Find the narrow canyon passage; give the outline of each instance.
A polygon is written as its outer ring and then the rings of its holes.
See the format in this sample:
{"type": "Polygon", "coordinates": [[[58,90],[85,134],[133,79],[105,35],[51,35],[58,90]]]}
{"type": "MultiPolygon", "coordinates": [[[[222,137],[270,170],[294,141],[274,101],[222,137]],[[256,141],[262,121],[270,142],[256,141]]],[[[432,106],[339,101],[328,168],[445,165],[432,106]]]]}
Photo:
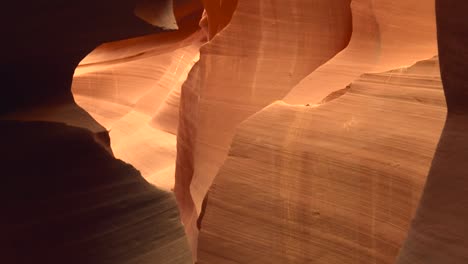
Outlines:
{"type": "MultiPolygon", "coordinates": [[[[86,57],[76,69],[73,81],[72,90],[76,102],[89,113],[98,122],[108,130],[111,141],[111,147],[115,156],[135,166],[149,182],[164,190],[173,190],[174,183],[176,148],[176,136],[178,124],[180,93],[180,89],[189,71],[199,57],[199,48],[203,42],[204,36],[201,32],[194,32],[189,35],[166,46],[160,47],[159,40],[143,39],[141,45],[152,45],[157,48],[148,49],[136,56],[120,59],[112,59],[113,51],[106,51],[107,46],[94,52],[100,55],[98,59],[103,61],[95,62],[93,53],[86,57]],[[110,58],[105,57],[106,52],[110,58]]],[[[127,51],[135,53],[140,51],[127,51]]]]}
{"type": "Polygon", "coordinates": [[[263,0],[138,0],[114,2],[103,0],[66,4],[38,2],[26,7],[10,2],[8,21],[24,21],[6,33],[15,39],[4,42],[3,79],[9,94],[0,101],[0,136],[5,183],[2,187],[5,218],[1,220],[0,263],[177,263],[184,264],[275,263],[359,264],[364,263],[465,263],[468,259],[468,218],[465,211],[467,173],[464,165],[466,154],[466,84],[468,25],[463,18],[468,6],[460,0],[300,0],[277,1],[263,0]]]}

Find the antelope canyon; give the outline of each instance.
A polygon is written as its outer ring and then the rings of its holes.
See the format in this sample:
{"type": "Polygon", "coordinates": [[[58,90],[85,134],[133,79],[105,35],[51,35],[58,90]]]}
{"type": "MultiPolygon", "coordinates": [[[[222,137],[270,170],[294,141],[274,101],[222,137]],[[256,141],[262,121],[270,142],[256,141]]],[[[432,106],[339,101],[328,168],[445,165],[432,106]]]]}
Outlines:
{"type": "Polygon", "coordinates": [[[0,137],[2,158],[0,263],[89,264],[296,264],[468,264],[468,169],[464,169],[468,158],[468,28],[468,2],[461,0],[140,0],[28,1],[7,1],[4,6],[1,66],[3,91],[0,101],[0,137]]]}

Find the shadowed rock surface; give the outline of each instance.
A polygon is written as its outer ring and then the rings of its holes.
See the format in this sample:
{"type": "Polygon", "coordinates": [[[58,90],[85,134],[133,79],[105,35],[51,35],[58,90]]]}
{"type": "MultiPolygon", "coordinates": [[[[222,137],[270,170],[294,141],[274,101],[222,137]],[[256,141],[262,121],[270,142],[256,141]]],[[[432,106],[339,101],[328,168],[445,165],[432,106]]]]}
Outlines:
{"type": "Polygon", "coordinates": [[[2,206],[0,255],[2,263],[107,263],[190,263],[190,254],[173,195],[157,189],[145,181],[133,167],[113,157],[106,149],[96,142],[93,134],[87,130],[50,122],[27,122],[1,121],[0,126],[0,137],[2,168],[1,200],[2,206]]]}
{"type": "MultiPolygon", "coordinates": [[[[119,40],[160,32],[160,28],[150,25],[135,15],[134,10],[138,1],[74,1],[70,2],[50,1],[12,1],[2,4],[2,35],[6,37],[1,43],[0,65],[2,85],[2,95],[0,99],[0,154],[2,171],[1,196],[2,217],[0,221],[0,263],[91,263],[177,263],[186,264],[191,263],[191,256],[173,195],[157,189],[144,180],[135,168],[113,157],[108,131],[75,103],[71,91],[72,78],[77,65],[86,55],[103,42],[119,40]]],[[[160,6],[170,6],[163,23],[153,20],[151,24],[170,29],[175,24],[171,1],[159,1],[160,6]]],[[[184,11],[175,13],[185,16],[190,14],[184,11]]],[[[150,14],[145,14],[145,19],[151,20],[150,14]]]]}
{"type": "Polygon", "coordinates": [[[468,171],[466,165],[468,158],[468,77],[468,22],[466,18],[467,2],[459,0],[437,0],[436,5],[439,52],[441,73],[447,105],[447,117],[428,177],[425,189],[416,215],[414,219],[405,244],[400,253],[398,264],[468,263],[468,171]]]}

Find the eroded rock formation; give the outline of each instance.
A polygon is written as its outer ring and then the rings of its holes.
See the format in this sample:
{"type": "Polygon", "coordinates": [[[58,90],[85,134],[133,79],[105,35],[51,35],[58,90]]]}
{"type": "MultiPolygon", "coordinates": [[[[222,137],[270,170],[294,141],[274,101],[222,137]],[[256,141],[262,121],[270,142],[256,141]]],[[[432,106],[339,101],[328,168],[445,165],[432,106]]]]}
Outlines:
{"type": "MultiPolygon", "coordinates": [[[[80,60],[102,42],[124,39],[161,32],[165,25],[156,23],[160,28],[148,24],[133,14],[137,1],[88,1],[60,3],[52,1],[7,2],[3,7],[6,14],[2,16],[6,40],[2,41],[1,70],[3,94],[0,100],[0,131],[2,170],[1,198],[2,206],[0,249],[0,263],[123,263],[192,263],[192,258],[179,216],[176,202],[173,194],[157,189],[146,181],[136,169],[113,156],[107,130],[88,113],[76,104],[71,92],[71,85],[74,71],[80,60]]],[[[122,47],[117,45],[114,57],[121,55],[122,47]]],[[[185,11],[173,13],[191,15],[185,11]]]]}
{"type": "Polygon", "coordinates": [[[468,256],[464,177],[466,105],[467,24],[463,18],[467,6],[460,1],[320,0],[259,1],[241,0],[88,1],[66,4],[35,2],[26,7],[9,2],[5,25],[17,20],[17,27],[7,27],[6,35],[12,36],[14,41],[3,41],[2,78],[11,95],[0,100],[2,155],[7,176],[2,192],[6,216],[1,223],[5,237],[0,240],[2,261],[16,263],[108,263],[465,263],[468,256]]]}
{"type": "Polygon", "coordinates": [[[144,180],[140,173],[131,166],[115,158],[95,140],[93,133],[84,129],[53,122],[35,122],[3,121],[0,124],[1,133],[0,141],[2,148],[2,169],[3,173],[1,190],[2,209],[0,251],[1,263],[126,263],[191,263],[191,255],[187,248],[187,241],[179,221],[175,200],[171,194],[157,189],[144,180]]]}
{"type": "Polygon", "coordinates": [[[444,1],[439,0],[436,5],[438,37],[441,73],[447,104],[447,117],[445,123],[427,179],[427,183],[416,215],[414,219],[405,244],[401,251],[398,263],[463,263],[468,261],[468,232],[466,206],[468,198],[466,182],[468,178],[466,167],[463,165],[468,157],[466,128],[467,124],[467,100],[468,78],[465,73],[468,68],[468,53],[466,49],[468,42],[468,21],[464,18],[468,3],[454,0],[444,1]]]}
{"type": "Polygon", "coordinates": [[[444,121],[446,111],[437,60],[419,62],[414,66],[378,74],[365,74],[352,83],[344,95],[315,107],[289,105],[280,101],[273,104],[243,122],[238,128],[227,158],[216,177],[210,189],[201,227],[198,251],[198,263],[393,263],[406,236],[411,219],[417,206],[444,121]]]}
{"type": "Polygon", "coordinates": [[[192,70],[182,89],[181,108],[181,117],[178,138],[178,150],[175,191],[180,204],[182,218],[191,237],[197,237],[196,223],[202,202],[211,183],[225,159],[234,132],[239,123],[272,102],[285,96],[289,90],[310,72],[329,59],[345,47],[349,40],[351,28],[351,14],[348,0],[334,1],[291,1],[281,6],[271,5],[264,1],[240,1],[229,25],[213,39],[201,48],[199,61],[192,70]]]}
{"type": "Polygon", "coordinates": [[[181,212],[186,228],[196,236],[195,222],[201,210],[202,201],[213,180],[224,162],[234,134],[240,123],[272,102],[283,99],[286,103],[303,104],[316,104],[333,92],[344,88],[363,73],[388,70],[436,55],[435,19],[433,2],[408,1],[399,3],[391,1],[353,1],[351,5],[349,1],[290,1],[279,10],[261,1],[253,3],[239,0],[238,6],[228,27],[202,48],[199,63],[195,66],[183,88],[178,147],[178,167],[176,171],[176,193],[181,205],[181,212]],[[245,36],[246,41],[235,43],[236,36],[245,36]],[[255,30],[262,32],[261,37],[252,37],[255,30]],[[248,29],[242,26],[249,23],[248,29]]]}

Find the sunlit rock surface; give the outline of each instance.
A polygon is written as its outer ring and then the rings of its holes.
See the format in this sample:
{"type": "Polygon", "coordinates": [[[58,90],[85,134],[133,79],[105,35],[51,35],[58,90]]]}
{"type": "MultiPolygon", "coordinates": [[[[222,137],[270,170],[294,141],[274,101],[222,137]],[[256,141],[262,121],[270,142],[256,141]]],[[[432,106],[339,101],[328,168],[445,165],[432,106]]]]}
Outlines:
{"type": "Polygon", "coordinates": [[[317,104],[330,94],[345,87],[366,72],[379,72],[410,65],[417,61],[430,58],[437,54],[435,25],[434,2],[408,1],[404,2],[355,0],[351,1],[293,1],[272,6],[263,1],[255,2],[240,1],[229,25],[200,50],[200,60],[193,69],[182,89],[181,116],[178,138],[178,159],[176,171],[176,194],[180,204],[182,217],[190,236],[197,236],[195,224],[201,211],[202,203],[208,189],[225,160],[236,129],[240,123],[270,104],[277,100],[300,105],[317,104]],[[236,41],[240,35],[244,40],[236,41]]]}
{"type": "Polygon", "coordinates": [[[414,66],[377,74],[366,74],[357,79],[345,90],[343,95],[317,106],[297,106],[276,102],[243,122],[238,128],[227,158],[216,177],[209,192],[202,220],[198,249],[198,263],[393,263],[406,234],[418,202],[443,125],[446,112],[437,59],[418,63],[414,66]]]}
{"type": "Polygon", "coordinates": [[[394,1],[382,0],[378,1],[362,0],[354,0],[351,4],[353,15],[353,32],[350,42],[347,47],[336,56],[311,73],[295,86],[283,100],[290,104],[303,104],[310,103],[314,104],[318,102],[330,93],[343,88],[364,73],[381,72],[405,66],[409,66],[419,60],[428,59],[437,53],[434,0],[424,1],[415,0],[403,1],[394,1]]]}
{"type": "Polygon", "coordinates": [[[274,263],[464,263],[468,261],[468,219],[466,212],[466,120],[467,25],[464,13],[468,7],[462,0],[298,0],[278,1],[222,0],[106,1],[6,3],[4,21],[8,41],[2,41],[1,78],[5,93],[0,100],[0,136],[5,175],[2,195],[5,215],[0,222],[2,230],[0,262],[11,263],[274,263]]]}
{"type": "Polygon", "coordinates": [[[197,229],[195,225],[201,209],[201,204],[212,181],[225,159],[235,130],[239,123],[272,102],[285,96],[291,88],[309,73],[347,46],[351,31],[351,14],[348,0],[319,1],[299,0],[273,4],[267,1],[239,1],[231,21],[227,27],[201,48],[199,61],[192,69],[182,89],[181,112],[179,127],[175,193],[179,202],[182,218],[190,237],[194,237],[193,245],[196,245],[197,229]]]}
{"type": "MultiPolygon", "coordinates": [[[[96,58],[102,59],[101,51],[97,49],[96,54],[89,55],[76,70],[72,89],[77,103],[84,108],[101,124],[108,130],[111,138],[111,146],[116,157],[120,158],[136,166],[142,173],[147,180],[161,188],[168,190],[173,189],[174,181],[176,146],[176,134],[178,123],[180,92],[181,85],[185,80],[188,72],[198,58],[198,50],[205,36],[199,32],[194,32],[183,39],[172,42],[167,46],[158,44],[159,38],[148,38],[141,43],[139,49],[142,53],[120,59],[108,58],[102,61],[94,63],[89,62],[96,58]],[[157,48],[145,49],[143,43],[149,47],[148,41],[157,48]]],[[[127,54],[131,54],[132,50],[126,50],[127,54]]],[[[113,51],[108,54],[117,53],[113,51]]]]}

